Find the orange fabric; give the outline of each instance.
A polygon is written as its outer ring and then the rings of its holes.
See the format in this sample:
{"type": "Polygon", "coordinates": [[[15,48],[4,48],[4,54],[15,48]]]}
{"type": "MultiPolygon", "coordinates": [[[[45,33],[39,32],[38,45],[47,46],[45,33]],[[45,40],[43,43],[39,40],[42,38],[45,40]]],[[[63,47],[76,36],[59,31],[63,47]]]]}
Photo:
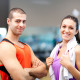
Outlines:
{"type": "Polygon", "coordinates": [[[2,80],[9,80],[9,76],[4,72],[0,71],[1,79],[2,80]]]}
{"type": "Polygon", "coordinates": [[[16,56],[23,68],[30,68],[31,66],[31,53],[30,49],[28,45],[24,45],[24,48],[21,48],[16,45],[15,44],[16,50],[16,56]]]}
{"type": "MultiPolygon", "coordinates": [[[[16,48],[16,56],[18,60],[23,68],[30,68],[31,66],[31,53],[30,49],[28,45],[24,45],[24,48],[20,48],[20,47],[14,44],[13,46],[16,48]]],[[[2,80],[9,80],[9,76],[4,72],[0,71],[1,77],[2,80]]]]}

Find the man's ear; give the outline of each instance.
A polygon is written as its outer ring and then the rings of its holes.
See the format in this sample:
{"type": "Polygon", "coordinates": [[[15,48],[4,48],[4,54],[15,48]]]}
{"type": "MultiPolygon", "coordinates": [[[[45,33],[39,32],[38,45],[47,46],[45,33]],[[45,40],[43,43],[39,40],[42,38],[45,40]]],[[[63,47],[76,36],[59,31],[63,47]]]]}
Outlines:
{"type": "Polygon", "coordinates": [[[7,23],[9,26],[10,21],[9,17],[8,19],[7,17],[7,23]]]}

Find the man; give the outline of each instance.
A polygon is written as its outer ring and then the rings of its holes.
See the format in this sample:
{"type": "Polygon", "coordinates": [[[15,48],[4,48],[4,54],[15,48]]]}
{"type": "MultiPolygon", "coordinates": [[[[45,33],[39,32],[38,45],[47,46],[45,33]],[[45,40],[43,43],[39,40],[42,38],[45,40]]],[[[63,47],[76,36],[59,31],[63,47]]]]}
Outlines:
{"type": "Polygon", "coordinates": [[[22,9],[18,8],[14,8],[10,10],[9,15],[7,19],[8,28],[8,32],[6,36],[3,40],[0,45],[0,68],[1,72],[0,70],[2,80],[34,80],[36,78],[41,78],[47,75],[47,72],[45,64],[38,59],[34,54],[32,50],[29,45],[26,44],[19,41],[17,40],[19,40],[19,36],[21,35],[24,30],[26,26],[26,17],[27,17],[25,12],[22,9]]]}

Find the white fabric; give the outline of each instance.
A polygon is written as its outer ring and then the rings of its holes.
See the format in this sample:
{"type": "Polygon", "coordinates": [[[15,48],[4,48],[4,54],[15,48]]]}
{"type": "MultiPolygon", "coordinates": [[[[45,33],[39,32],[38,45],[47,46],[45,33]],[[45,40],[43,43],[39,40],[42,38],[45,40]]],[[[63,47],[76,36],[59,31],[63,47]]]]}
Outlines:
{"type": "MultiPolygon", "coordinates": [[[[74,48],[77,44],[76,38],[74,36],[67,44],[67,50],[66,49],[65,56],[67,51],[68,52],[69,49],[69,52],[70,60],[73,66],[75,66],[75,53],[74,48]]],[[[61,66],[60,69],[59,80],[69,80],[70,78],[74,78],[73,77],[68,71],[65,67],[61,66]]],[[[61,45],[62,47],[62,43],[58,44],[56,46],[52,51],[50,57],[53,57],[54,58],[56,54],[56,53],[58,50],[61,45]]],[[[51,64],[49,68],[49,72],[51,79],[51,80],[55,80],[54,72],[52,68],[52,66],[51,64]]]]}

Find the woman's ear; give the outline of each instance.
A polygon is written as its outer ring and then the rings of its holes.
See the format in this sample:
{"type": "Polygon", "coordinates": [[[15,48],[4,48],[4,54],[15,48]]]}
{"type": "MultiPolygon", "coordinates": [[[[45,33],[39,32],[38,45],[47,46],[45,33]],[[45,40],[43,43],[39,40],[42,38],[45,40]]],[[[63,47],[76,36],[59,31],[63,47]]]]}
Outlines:
{"type": "Polygon", "coordinates": [[[75,36],[77,33],[78,35],[79,30],[76,30],[75,36]]]}

